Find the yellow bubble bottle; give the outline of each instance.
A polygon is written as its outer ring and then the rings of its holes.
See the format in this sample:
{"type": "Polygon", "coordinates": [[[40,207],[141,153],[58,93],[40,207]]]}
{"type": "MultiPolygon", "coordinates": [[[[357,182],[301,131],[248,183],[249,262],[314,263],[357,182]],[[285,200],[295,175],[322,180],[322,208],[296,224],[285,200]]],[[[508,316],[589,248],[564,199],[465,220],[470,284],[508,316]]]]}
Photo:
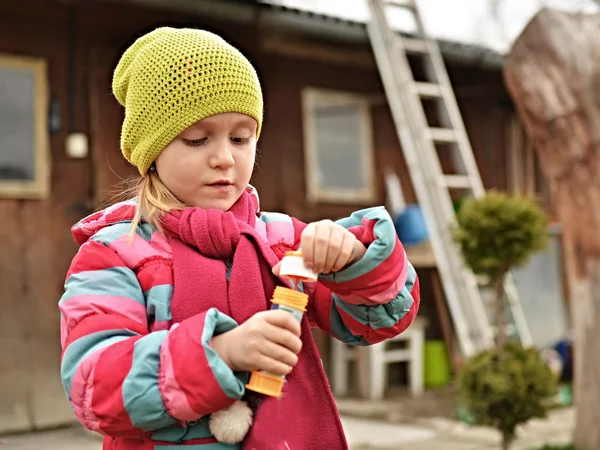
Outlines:
{"type": "MultiPolygon", "coordinates": [[[[299,323],[302,319],[308,303],[308,295],[297,290],[299,282],[304,281],[316,281],[319,275],[304,266],[301,252],[287,252],[281,262],[280,269],[280,276],[294,280],[294,286],[296,290],[278,286],[273,293],[271,310],[279,309],[291,313],[299,323]]],[[[256,392],[275,397],[280,397],[286,377],[277,375],[264,371],[253,371],[246,388],[256,392]]]]}

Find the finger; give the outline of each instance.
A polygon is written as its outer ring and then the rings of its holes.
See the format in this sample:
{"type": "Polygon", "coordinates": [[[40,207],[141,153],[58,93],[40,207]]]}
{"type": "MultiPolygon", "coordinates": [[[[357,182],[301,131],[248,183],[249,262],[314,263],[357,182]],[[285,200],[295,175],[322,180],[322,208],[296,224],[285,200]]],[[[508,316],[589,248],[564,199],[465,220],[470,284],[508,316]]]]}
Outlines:
{"type": "Polygon", "coordinates": [[[363,258],[367,251],[367,249],[363,243],[359,240],[355,238],[354,241],[354,246],[352,251],[351,262],[353,261],[357,261],[363,258]]]}
{"type": "Polygon", "coordinates": [[[263,336],[269,342],[277,344],[287,349],[297,355],[301,350],[302,346],[302,342],[299,337],[299,336],[288,330],[269,325],[265,328],[263,336]]]}
{"type": "Polygon", "coordinates": [[[333,264],[331,272],[338,272],[348,265],[352,258],[354,247],[354,236],[349,233],[345,232],[343,241],[335,262],[333,264]]]}
{"type": "Polygon", "coordinates": [[[316,227],[313,250],[313,271],[319,273],[323,272],[324,265],[327,258],[327,253],[329,248],[331,231],[331,226],[327,223],[319,223],[316,227]]]}
{"type": "Polygon", "coordinates": [[[279,262],[273,267],[272,272],[275,276],[279,276],[280,274],[280,270],[281,262],[279,262]]]}
{"type": "Polygon", "coordinates": [[[292,371],[293,367],[289,365],[283,363],[267,356],[260,354],[257,358],[256,362],[254,365],[255,367],[251,370],[263,370],[273,374],[283,376],[287,375],[292,371]]]}
{"type": "Polygon", "coordinates": [[[267,311],[265,315],[265,321],[269,324],[274,326],[280,329],[284,329],[288,331],[297,336],[300,336],[301,332],[300,324],[289,312],[283,311],[274,310],[272,311],[267,311]]]}
{"type": "Polygon", "coordinates": [[[311,223],[304,229],[301,235],[301,240],[300,244],[302,249],[304,263],[307,268],[311,269],[313,266],[313,252],[315,229],[315,224],[311,223]]]}
{"type": "Polygon", "coordinates": [[[326,259],[323,265],[322,273],[330,273],[339,256],[339,254],[342,248],[345,238],[346,231],[342,227],[336,226],[332,226],[330,233],[329,242],[328,246],[326,259]]]}
{"type": "Polygon", "coordinates": [[[265,342],[259,350],[260,354],[265,356],[278,362],[290,367],[294,367],[298,361],[298,357],[295,353],[288,349],[282,346],[272,342],[265,342]]]}

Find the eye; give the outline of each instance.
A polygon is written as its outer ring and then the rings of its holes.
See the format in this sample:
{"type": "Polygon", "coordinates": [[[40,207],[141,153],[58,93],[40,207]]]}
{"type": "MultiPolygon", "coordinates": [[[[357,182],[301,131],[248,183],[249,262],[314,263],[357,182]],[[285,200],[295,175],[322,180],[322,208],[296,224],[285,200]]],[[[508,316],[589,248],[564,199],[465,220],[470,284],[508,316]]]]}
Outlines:
{"type": "Polygon", "coordinates": [[[250,138],[234,137],[232,137],[231,140],[234,144],[240,145],[247,144],[250,140],[250,138]]]}
{"type": "Polygon", "coordinates": [[[197,139],[183,139],[184,143],[189,146],[199,146],[205,143],[207,139],[208,138],[201,138],[197,139]]]}

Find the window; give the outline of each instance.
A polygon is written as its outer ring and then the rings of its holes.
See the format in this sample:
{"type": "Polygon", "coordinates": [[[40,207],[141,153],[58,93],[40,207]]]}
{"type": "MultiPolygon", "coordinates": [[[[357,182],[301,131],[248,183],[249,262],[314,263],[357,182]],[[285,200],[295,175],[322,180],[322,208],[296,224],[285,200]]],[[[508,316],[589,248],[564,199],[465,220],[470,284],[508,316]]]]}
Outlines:
{"type": "Polygon", "coordinates": [[[0,55],[0,197],[21,198],[46,198],[49,191],[49,167],[47,117],[47,87],[45,62],[40,59],[0,55]]]}
{"type": "Polygon", "coordinates": [[[308,88],[303,91],[303,123],[304,129],[307,193],[309,200],[314,202],[357,203],[369,203],[375,201],[373,150],[371,120],[368,100],[358,95],[308,88]]]}

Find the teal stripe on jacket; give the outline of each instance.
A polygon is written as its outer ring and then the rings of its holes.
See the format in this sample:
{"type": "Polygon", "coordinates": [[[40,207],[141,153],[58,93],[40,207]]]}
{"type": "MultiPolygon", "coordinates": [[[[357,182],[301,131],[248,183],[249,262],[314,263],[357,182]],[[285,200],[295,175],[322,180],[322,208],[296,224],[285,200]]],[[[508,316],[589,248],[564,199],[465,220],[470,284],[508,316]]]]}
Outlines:
{"type": "Polygon", "coordinates": [[[263,212],[258,219],[265,223],[282,222],[289,223],[292,227],[292,221],[291,217],[287,215],[282,213],[272,212],[263,212]]]}
{"type": "Polygon", "coordinates": [[[131,368],[122,385],[123,403],[133,425],[146,431],[150,431],[174,424],[176,420],[168,415],[163,400],[158,383],[160,360],[160,352],[161,346],[167,335],[168,330],[154,332],[137,340],[134,345],[131,368]]]}
{"type": "Polygon", "coordinates": [[[367,346],[371,344],[362,337],[354,335],[349,329],[344,322],[339,311],[336,307],[336,303],[332,300],[330,307],[330,329],[334,337],[347,344],[357,346],[367,346]]]}
{"type": "Polygon", "coordinates": [[[130,220],[125,222],[116,223],[101,229],[96,233],[90,237],[90,240],[109,246],[110,244],[118,239],[128,235],[130,231],[131,224],[130,220]]]}
{"type": "Polygon", "coordinates": [[[201,339],[208,363],[212,370],[216,380],[223,391],[230,399],[236,400],[242,397],[245,391],[245,385],[248,381],[250,375],[246,372],[233,372],[230,368],[219,356],[209,344],[213,337],[229,331],[237,327],[237,322],[230,317],[220,312],[216,308],[212,308],[206,313],[205,324],[201,339]]]}
{"type": "Polygon", "coordinates": [[[390,302],[378,305],[356,305],[345,302],[333,293],[333,298],[337,307],[361,323],[370,326],[373,330],[388,328],[395,325],[408,313],[414,302],[411,293],[416,277],[416,272],[412,266],[409,267],[407,280],[404,287],[390,302]]]}
{"type": "Polygon", "coordinates": [[[147,315],[150,317],[154,316],[155,321],[159,322],[171,320],[172,319],[170,307],[170,302],[173,292],[173,285],[169,284],[165,284],[163,285],[158,285],[154,286],[145,292],[144,295],[146,299],[147,309],[147,315]]]}
{"type": "Polygon", "coordinates": [[[187,423],[187,427],[182,427],[179,423],[162,429],[157,430],[152,433],[152,439],[156,441],[176,443],[197,439],[204,439],[213,437],[208,425],[209,416],[205,416],[197,421],[187,423]]]}
{"type": "Polygon", "coordinates": [[[389,328],[397,324],[410,310],[414,302],[414,300],[411,295],[417,276],[416,272],[413,266],[409,264],[406,283],[399,293],[388,303],[377,305],[355,305],[342,301],[334,292],[330,313],[330,324],[333,335],[347,344],[356,345],[369,345],[366,340],[351,333],[341,317],[339,310],[341,310],[362,324],[368,326],[374,330],[389,328]]]}
{"type": "Polygon", "coordinates": [[[109,346],[125,340],[133,336],[138,335],[129,330],[121,329],[123,330],[105,330],[89,334],[78,339],[71,343],[67,348],[64,353],[61,364],[61,378],[67,397],[71,400],[70,394],[72,382],[75,374],[80,363],[93,353],[109,346]]]}
{"type": "MultiPolygon", "coordinates": [[[[112,224],[111,225],[101,229],[89,239],[108,246],[117,239],[125,237],[129,235],[131,228],[131,220],[124,220],[124,221],[112,224]]],[[[136,234],[143,238],[146,241],[151,241],[152,234],[155,232],[150,224],[141,221],[136,228],[136,234]]]]}
{"type": "Polygon", "coordinates": [[[145,299],[139,283],[135,274],[132,270],[126,267],[112,267],[110,268],[81,272],[72,274],[67,280],[65,284],[65,293],[58,303],[60,304],[75,296],[84,295],[100,295],[120,297],[125,297],[136,301],[140,304],[145,306],[145,299]]]}

